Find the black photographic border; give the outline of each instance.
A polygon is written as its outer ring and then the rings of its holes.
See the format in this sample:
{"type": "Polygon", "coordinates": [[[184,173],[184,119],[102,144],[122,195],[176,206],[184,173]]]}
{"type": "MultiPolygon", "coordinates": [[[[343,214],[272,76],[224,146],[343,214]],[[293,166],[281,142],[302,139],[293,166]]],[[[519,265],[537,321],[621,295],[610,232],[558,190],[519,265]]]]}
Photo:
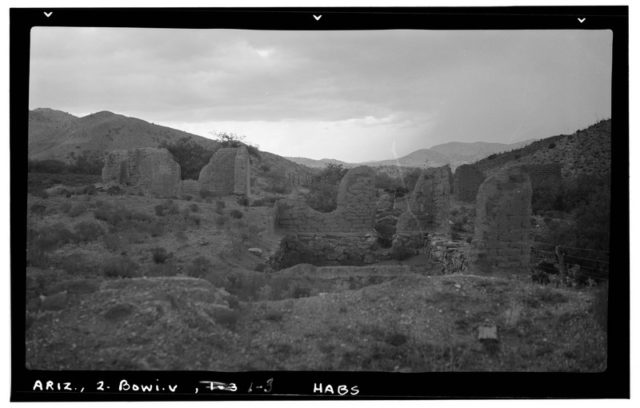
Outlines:
{"type": "Polygon", "coordinates": [[[11,401],[109,401],[208,400],[333,399],[380,399],[605,398],[629,398],[629,181],[628,6],[545,6],[541,7],[326,8],[16,8],[10,9],[10,43],[11,293],[11,348],[11,401]],[[425,29],[433,30],[608,29],[613,31],[612,94],[611,244],[608,343],[608,369],[601,373],[545,373],[505,372],[402,373],[285,371],[236,373],[185,371],[176,372],[112,371],[39,371],[25,369],[26,200],[28,139],[30,29],[35,26],[137,27],[142,28],[212,28],[274,30],[348,30],[425,29]],[[123,378],[130,383],[179,384],[178,392],[138,393],[112,391],[123,378]],[[223,391],[194,394],[193,389],[203,379],[237,384],[238,392],[223,391]],[[35,380],[72,384],[74,391],[33,391],[35,380]],[[273,381],[270,393],[247,392],[250,383],[265,384],[270,377],[273,381]],[[312,387],[318,383],[333,385],[335,395],[314,393],[312,387]],[[339,396],[338,385],[358,386],[359,394],[339,396]],[[99,380],[112,386],[111,391],[96,391],[99,380]],[[312,15],[323,15],[319,21],[312,15]],[[49,19],[44,11],[53,13],[49,19]],[[582,24],[577,18],[586,18],[582,24]]]}

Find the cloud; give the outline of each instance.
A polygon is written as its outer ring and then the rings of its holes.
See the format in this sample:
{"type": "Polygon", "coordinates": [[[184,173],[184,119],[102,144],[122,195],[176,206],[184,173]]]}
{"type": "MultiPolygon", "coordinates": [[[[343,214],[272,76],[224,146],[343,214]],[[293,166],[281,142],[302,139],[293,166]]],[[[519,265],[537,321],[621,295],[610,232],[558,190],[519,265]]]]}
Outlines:
{"type": "MultiPolygon", "coordinates": [[[[532,137],[543,137],[580,128],[610,115],[611,39],[610,31],[579,30],[459,31],[397,30],[374,31],[286,31],[41,27],[32,29],[30,107],[52,107],[76,113],[110,110],[159,123],[181,123],[193,129],[214,123],[268,123],[274,134],[278,130],[299,144],[287,123],[296,123],[296,130],[316,135],[316,127],[348,129],[363,140],[372,129],[383,129],[416,148],[447,141],[512,141],[532,137]]],[[[314,145],[318,149],[324,135],[314,145]]]]}

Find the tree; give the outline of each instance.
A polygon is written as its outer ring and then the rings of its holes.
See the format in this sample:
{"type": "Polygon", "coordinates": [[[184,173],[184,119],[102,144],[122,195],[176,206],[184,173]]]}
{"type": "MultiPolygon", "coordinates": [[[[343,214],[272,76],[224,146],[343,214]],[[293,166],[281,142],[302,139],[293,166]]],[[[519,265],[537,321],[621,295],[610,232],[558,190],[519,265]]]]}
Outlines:
{"type": "Polygon", "coordinates": [[[159,146],[167,149],[172,155],[181,168],[181,175],[182,179],[198,179],[200,171],[209,161],[216,149],[204,147],[188,137],[184,137],[173,143],[164,142],[159,146]]]}

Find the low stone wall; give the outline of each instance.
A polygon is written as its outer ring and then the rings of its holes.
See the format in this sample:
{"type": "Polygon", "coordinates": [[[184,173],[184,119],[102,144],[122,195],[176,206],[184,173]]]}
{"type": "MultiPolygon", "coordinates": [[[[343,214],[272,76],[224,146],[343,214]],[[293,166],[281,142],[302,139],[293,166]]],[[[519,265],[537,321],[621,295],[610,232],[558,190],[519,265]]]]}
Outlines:
{"type": "Polygon", "coordinates": [[[293,234],[285,236],[282,240],[279,248],[274,255],[270,262],[274,269],[278,270],[300,264],[310,264],[318,266],[335,265],[362,265],[374,263],[376,259],[374,253],[376,247],[377,237],[374,233],[368,234],[293,234]]]}
{"type": "Polygon", "coordinates": [[[481,185],[477,196],[475,229],[470,256],[470,263],[476,272],[491,274],[501,274],[528,273],[530,257],[530,222],[532,189],[529,177],[521,167],[513,167],[502,171],[490,177],[481,185]]]}
{"type": "Polygon", "coordinates": [[[113,183],[123,186],[133,187],[144,193],[164,197],[180,196],[182,184],[180,167],[168,150],[161,148],[139,148],[128,150],[117,150],[106,153],[105,164],[102,170],[102,181],[107,184],[113,183]]]}

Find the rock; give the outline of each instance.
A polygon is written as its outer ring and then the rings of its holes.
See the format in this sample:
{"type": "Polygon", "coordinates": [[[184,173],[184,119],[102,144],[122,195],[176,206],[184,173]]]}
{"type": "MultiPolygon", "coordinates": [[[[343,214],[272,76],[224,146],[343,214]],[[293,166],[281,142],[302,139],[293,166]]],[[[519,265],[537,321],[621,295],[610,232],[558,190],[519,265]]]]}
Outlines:
{"type": "Polygon", "coordinates": [[[67,304],[68,299],[68,295],[67,291],[63,291],[50,296],[42,296],[41,301],[40,308],[43,310],[50,310],[52,311],[61,310],[65,308],[67,304]]]}
{"type": "Polygon", "coordinates": [[[259,257],[261,257],[263,253],[262,249],[254,247],[253,248],[249,248],[248,251],[253,254],[259,257]]]}
{"type": "Polygon", "coordinates": [[[497,327],[498,326],[493,325],[491,326],[480,326],[478,329],[478,340],[490,340],[488,341],[494,340],[498,340],[497,327]]]}

